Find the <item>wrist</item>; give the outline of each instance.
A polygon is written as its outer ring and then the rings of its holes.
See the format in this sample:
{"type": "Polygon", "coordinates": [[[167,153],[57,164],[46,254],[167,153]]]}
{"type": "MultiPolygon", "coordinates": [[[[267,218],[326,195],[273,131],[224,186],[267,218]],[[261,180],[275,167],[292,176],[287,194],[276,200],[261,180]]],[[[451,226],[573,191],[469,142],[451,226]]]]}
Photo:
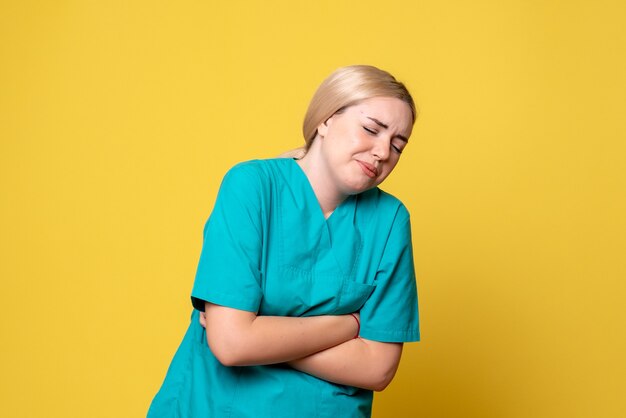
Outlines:
{"type": "Polygon", "coordinates": [[[353,338],[354,339],[358,338],[360,333],[360,321],[358,317],[353,313],[348,314],[353,317],[356,322],[357,328],[356,332],[353,338]]]}

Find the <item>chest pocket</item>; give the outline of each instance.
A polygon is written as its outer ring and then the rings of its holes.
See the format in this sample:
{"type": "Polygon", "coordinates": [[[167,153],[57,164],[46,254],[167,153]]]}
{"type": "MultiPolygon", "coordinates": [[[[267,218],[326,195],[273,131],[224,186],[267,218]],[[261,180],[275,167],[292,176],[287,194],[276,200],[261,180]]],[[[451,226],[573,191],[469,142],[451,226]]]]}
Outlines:
{"type": "Polygon", "coordinates": [[[287,266],[280,269],[277,273],[277,277],[268,276],[265,286],[264,296],[261,306],[260,313],[264,315],[299,316],[306,316],[334,314],[346,314],[359,311],[365,303],[375,288],[375,284],[358,283],[351,278],[340,275],[314,275],[309,271],[304,271],[293,266],[287,266]]]}

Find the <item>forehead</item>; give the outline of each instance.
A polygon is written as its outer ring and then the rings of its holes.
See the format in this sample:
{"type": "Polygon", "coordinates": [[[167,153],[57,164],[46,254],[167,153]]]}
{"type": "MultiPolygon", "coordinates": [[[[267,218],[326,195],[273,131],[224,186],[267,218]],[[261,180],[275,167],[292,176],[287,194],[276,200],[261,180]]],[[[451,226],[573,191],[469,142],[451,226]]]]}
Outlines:
{"type": "Polygon", "coordinates": [[[400,133],[410,134],[413,123],[411,109],[407,103],[399,99],[390,97],[375,97],[364,100],[353,107],[354,112],[362,117],[369,118],[374,118],[400,133]]]}

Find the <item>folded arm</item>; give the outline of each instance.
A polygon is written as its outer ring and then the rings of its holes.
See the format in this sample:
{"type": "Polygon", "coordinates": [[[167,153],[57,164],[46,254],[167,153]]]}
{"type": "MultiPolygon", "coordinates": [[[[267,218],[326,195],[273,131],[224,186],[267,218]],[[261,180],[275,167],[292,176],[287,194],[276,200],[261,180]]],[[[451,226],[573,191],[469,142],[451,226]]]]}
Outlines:
{"type": "Polygon", "coordinates": [[[243,366],[280,363],[302,358],[350,340],[357,333],[358,325],[350,315],[303,317],[258,316],[254,313],[213,304],[207,302],[205,306],[205,319],[207,342],[213,353],[220,362],[227,366],[243,366]]]}
{"type": "Polygon", "coordinates": [[[356,338],[336,346],[297,360],[290,361],[289,365],[298,370],[334,383],[353,386],[371,390],[380,391],[384,390],[393,378],[399,365],[403,343],[384,343],[360,338],[356,338]]]}

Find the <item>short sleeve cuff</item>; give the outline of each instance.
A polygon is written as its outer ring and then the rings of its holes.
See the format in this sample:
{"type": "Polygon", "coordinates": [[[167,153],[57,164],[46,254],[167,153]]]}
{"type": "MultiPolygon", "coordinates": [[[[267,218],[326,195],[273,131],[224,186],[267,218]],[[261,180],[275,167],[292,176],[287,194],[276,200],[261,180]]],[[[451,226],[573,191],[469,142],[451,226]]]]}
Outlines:
{"type": "Polygon", "coordinates": [[[366,339],[374,341],[394,343],[409,342],[415,342],[420,341],[420,333],[419,329],[399,330],[382,330],[369,328],[363,325],[360,330],[359,336],[366,339]]]}
{"type": "Polygon", "coordinates": [[[204,311],[205,306],[204,305],[206,301],[217,305],[257,313],[261,302],[261,296],[257,295],[246,295],[242,294],[234,295],[220,292],[213,290],[208,290],[202,293],[198,292],[192,294],[191,299],[194,308],[200,311],[204,311]]]}

